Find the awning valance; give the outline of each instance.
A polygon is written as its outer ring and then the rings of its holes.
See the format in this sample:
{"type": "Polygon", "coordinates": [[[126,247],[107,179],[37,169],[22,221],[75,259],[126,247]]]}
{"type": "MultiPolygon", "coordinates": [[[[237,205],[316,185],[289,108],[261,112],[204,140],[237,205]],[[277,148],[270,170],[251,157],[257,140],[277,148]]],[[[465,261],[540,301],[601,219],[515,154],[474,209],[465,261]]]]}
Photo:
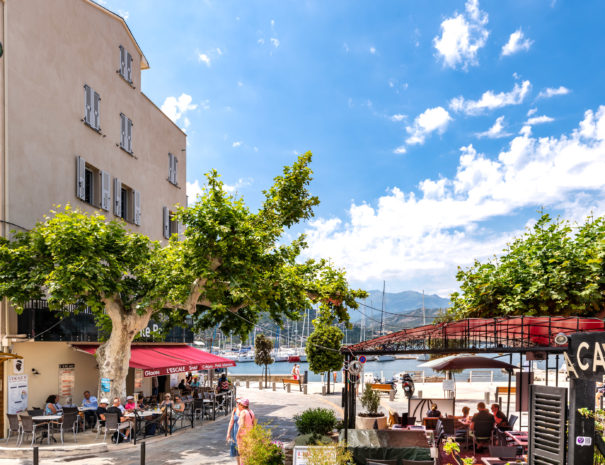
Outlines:
{"type": "MultiPolygon", "coordinates": [[[[201,370],[230,367],[236,365],[234,361],[195,348],[187,345],[169,345],[156,344],[152,345],[132,345],[129,366],[133,368],[142,369],[144,377],[149,377],[201,370]]],[[[99,345],[83,344],[73,344],[74,348],[94,355],[99,345]]]]}

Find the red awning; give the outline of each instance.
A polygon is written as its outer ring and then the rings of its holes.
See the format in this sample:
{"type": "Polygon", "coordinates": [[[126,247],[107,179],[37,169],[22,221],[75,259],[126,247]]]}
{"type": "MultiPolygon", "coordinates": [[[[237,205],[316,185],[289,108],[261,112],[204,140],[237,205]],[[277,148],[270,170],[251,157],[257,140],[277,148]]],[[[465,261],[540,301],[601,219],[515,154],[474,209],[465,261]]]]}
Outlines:
{"type": "MultiPolygon", "coordinates": [[[[143,369],[143,377],[148,377],[172,374],[184,372],[228,367],[235,366],[235,362],[229,359],[212,354],[203,351],[187,345],[156,345],[135,345],[131,346],[131,357],[128,365],[132,368],[143,369]]],[[[72,344],[77,349],[94,355],[99,345],[72,344]]]]}

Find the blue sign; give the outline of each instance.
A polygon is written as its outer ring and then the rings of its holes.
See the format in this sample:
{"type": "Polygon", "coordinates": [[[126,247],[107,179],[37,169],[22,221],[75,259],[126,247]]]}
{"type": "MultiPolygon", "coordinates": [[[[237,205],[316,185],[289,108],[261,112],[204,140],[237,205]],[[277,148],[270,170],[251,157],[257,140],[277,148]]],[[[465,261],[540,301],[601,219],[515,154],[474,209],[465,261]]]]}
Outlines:
{"type": "Polygon", "coordinates": [[[366,362],[366,357],[362,355],[362,356],[359,357],[359,362],[363,364],[366,362]]]}
{"type": "Polygon", "coordinates": [[[108,378],[101,378],[101,392],[110,392],[110,379],[108,378]]]}

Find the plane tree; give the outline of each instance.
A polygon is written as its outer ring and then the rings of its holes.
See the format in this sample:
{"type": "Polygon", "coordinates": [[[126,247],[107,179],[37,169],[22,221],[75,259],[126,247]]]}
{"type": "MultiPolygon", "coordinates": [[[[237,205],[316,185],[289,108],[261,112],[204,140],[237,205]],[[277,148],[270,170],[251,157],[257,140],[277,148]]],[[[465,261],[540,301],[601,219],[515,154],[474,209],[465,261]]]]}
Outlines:
{"type": "Polygon", "coordinates": [[[151,317],[158,318],[168,326],[192,321],[194,331],[219,325],[224,332],[232,332],[245,338],[264,313],[280,325],[284,318],[296,319],[314,304],[322,303],[338,321],[348,322],[347,307],[357,308],[355,298],[366,296],[365,291],[350,289],[343,269],[334,268],[326,259],[301,261],[300,256],[307,245],[303,234],[288,242],[286,234],[292,226],[311,218],[319,201],[308,189],[312,173],[309,165],[312,157],[309,151],[284,169],[264,195],[264,202],[257,211],[252,211],[240,196],[227,193],[216,170],[208,174],[206,187],[192,207],[179,209],[177,217],[186,226],[181,236],[174,235],[165,246],[140,234],[131,232],[124,222],[110,221],[100,214],[89,215],[68,206],[52,212],[28,232],[17,234],[12,240],[2,239],[0,243],[0,297],[6,297],[17,311],[21,311],[29,300],[45,298],[50,310],[63,313],[69,304],[78,312],[89,307],[108,336],[96,352],[100,377],[111,379],[111,396],[124,394],[132,341],[140,330],[146,327],[151,317]]]}

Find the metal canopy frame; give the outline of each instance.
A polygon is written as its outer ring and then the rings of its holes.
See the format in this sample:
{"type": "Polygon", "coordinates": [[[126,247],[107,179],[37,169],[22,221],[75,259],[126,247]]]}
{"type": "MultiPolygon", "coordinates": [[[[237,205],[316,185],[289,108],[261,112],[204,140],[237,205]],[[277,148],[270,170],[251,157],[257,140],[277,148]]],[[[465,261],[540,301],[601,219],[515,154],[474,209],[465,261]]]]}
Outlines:
{"type": "Polygon", "coordinates": [[[605,331],[605,325],[603,320],[596,318],[564,317],[537,317],[519,316],[521,317],[477,318],[422,326],[403,330],[342,348],[342,352],[352,355],[417,354],[492,353],[521,353],[534,352],[563,353],[568,345],[556,345],[554,341],[555,336],[561,333],[568,335],[578,332],[605,331]]]}

